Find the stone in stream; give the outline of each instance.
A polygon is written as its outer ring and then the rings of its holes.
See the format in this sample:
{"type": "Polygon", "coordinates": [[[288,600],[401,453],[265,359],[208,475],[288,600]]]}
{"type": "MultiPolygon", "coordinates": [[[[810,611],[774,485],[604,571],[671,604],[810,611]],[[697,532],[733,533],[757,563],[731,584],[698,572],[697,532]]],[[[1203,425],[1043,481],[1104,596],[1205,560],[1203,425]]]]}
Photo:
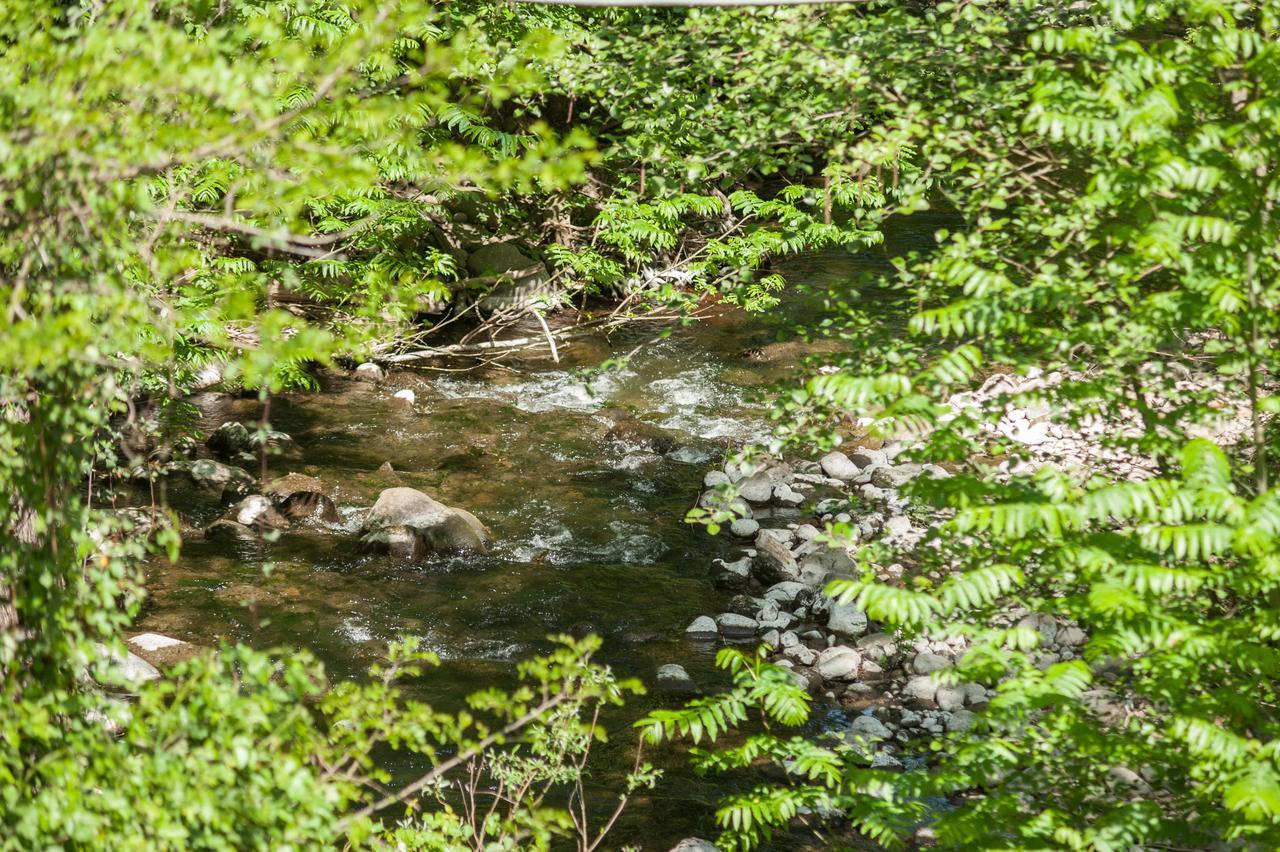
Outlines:
{"type": "Polygon", "coordinates": [[[719,848],[711,842],[701,838],[693,837],[683,839],[670,849],[669,852],[720,852],[719,848]]]}
{"type": "Polygon", "coordinates": [[[804,496],[791,488],[789,485],[784,483],[773,486],[772,498],[773,502],[784,507],[798,507],[804,502],[804,496]]]}
{"type": "Polygon", "coordinates": [[[760,472],[740,480],[737,484],[737,489],[740,496],[751,503],[762,504],[768,503],[772,497],[774,485],[767,472],[760,472]]]}
{"type": "Polygon", "coordinates": [[[134,688],[161,677],[159,670],[136,654],[129,652],[121,654],[112,650],[102,643],[95,643],[95,647],[100,659],[105,661],[104,686],[119,686],[129,688],[134,688]]]}
{"type": "Polygon", "coordinates": [[[333,501],[327,494],[322,483],[317,478],[296,473],[291,473],[269,483],[263,491],[282,515],[293,520],[312,518],[328,523],[337,523],[341,518],[333,501]]]}
{"type": "Polygon", "coordinates": [[[206,490],[214,493],[223,499],[238,500],[254,492],[256,485],[254,477],[242,468],[232,466],[210,459],[200,459],[191,463],[187,473],[194,483],[206,490]]]}
{"type": "Polygon", "coordinates": [[[397,402],[411,407],[416,401],[416,395],[412,389],[401,389],[393,394],[392,399],[397,402]]]}
{"type": "Polygon", "coordinates": [[[719,634],[719,629],[717,623],[709,616],[703,615],[694,619],[685,630],[685,638],[692,639],[707,640],[716,638],[719,634]]]}
{"type": "Polygon", "coordinates": [[[245,498],[227,510],[223,516],[205,529],[205,537],[210,540],[232,538],[246,540],[253,539],[265,533],[287,529],[289,525],[289,520],[279,513],[265,496],[255,494],[245,498]]]}
{"type": "Polygon", "coordinates": [[[636,418],[627,411],[616,414],[616,420],[604,436],[607,440],[647,450],[662,455],[674,450],[677,445],[676,436],[661,427],[636,418]]]}
{"type": "Polygon", "coordinates": [[[416,560],[434,552],[457,552],[486,553],[491,539],[489,531],[475,516],[465,510],[444,505],[422,492],[412,488],[398,487],[384,490],[366,515],[361,530],[361,541],[365,546],[390,553],[397,558],[416,560]]]}
{"type": "Polygon", "coordinates": [[[249,430],[243,423],[235,422],[223,422],[214,432],[206,442],[211,451],[223,457],[232,458],[242,453],[248,452],[250,448],[249,430]]]}
{"type": "Polygon", "coordinates": [[[755,619],[731,612],[718,615],[715,622],[718,626],[722,635],[728,638],[751,638],[758,632],[758,625],[755,619]]]}
{"type": "Polygon", "coordinates": [[[710,470],[704,477],[704,488],[711,489],[721,486],[732,484],[729,476],[722,471],[716,470],[710,470]]]}
{"type": "Polygon", "coordinates": [[[144,633],[128,637],[127,644],[132,653],[158,669],[167,668],[195,657],[210,650],[203,646],[155,633],[144,633]]]}
{"type": "Polygon", "coordinates": [[[822,651],[818,656],[816,670],[825,680],[852,680],[856,677],[861,664],[860,654],[855,650],[846,646],[837,645],[822,651]]]}
{"type": "Polygon", "coordinates": [[[386,376],[385,370],[377,364],[372,362],[365,362],[356,367],[353,375],[358,380],[374,382],[380,382],[384,380],[386,376]]]}
{"type": "Polygon", "coordinates": [[[752,538],[759,532],[760,528],[758,521],[750,518],[739,518],[734,520],[730,526],[730,531],[732,535],[742,538],[752,538]]]}
{"type": "Polygon", "coordinates": [[[658,667],[656,679],[658,688],[671,692],[690,693],[698,691],[696,685],[684,667],[678,664],[666,664],[658,667]]]}
{"type": "Polygon", "coordinates": [[[846,740],[851,740],[857,738],[863,738],[870,741],[881,741],[892,738],[892,733],[877,717],[870,715],[860,715],[852,721],[846,735],[846,740]]]}
{"type": "Polygon", "coordinates": [[[844,481],[851,480],[859,475],[860,471],[858,467],[847,455],[839,451],[833,451],[824,456],[818,461],[822,470],[827,476],[844,481]]]}
{"type": "Polygon", "coordinates": [[[799,566],[791,552],[773,530],[760,530],[755,543],[758,554],[755,563],[755,572],[758,580],[764,585],[771,586],[783,581],[796,580],[800,573],[799,566]]]}

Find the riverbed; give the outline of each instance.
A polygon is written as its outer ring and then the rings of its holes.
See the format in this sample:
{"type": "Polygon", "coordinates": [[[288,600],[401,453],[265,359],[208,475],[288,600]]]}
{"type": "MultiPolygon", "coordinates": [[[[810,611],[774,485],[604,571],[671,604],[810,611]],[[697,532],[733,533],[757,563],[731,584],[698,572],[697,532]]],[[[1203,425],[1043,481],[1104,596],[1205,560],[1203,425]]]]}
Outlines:
{"type": "MultiPolygon", "coordinates": [[[[714,668],[714,644],[685,642],[682,630],[696,615],[721,610],[725,596],[709,582],[709,565],[733,546],[683,522],[708,469],[719,464],[725,450],[768,435],[767,402],[774,386],[794,375],[800,360],[834,350],[832,341],[787,341],[786,327],[799,313],[821,310],[837,284],[885,267],[884,248],[853,255],[842,250],[795,258],[783,270],[802,286],[781,309],[761,316],[718,305],[707,319],[640,348],[624,366],[600,367],[654,334],[651,327],[580,342],[564,351],[558,365],[542,358],[471,371],[397,370],[377,384],[328,373],[318,391],[273,397],[269,413],[271,427],[293,436],[299,451],[287,461],[272,461],[272,475],[296,472],[320,478],[339,507],[342,520],[332,526],[292,528],[273,542],[207,542],[190,535],[176,564],[154,563],[147,574],[148,600],[138,627],[207,645],[229,640],[261,647],[306,648],[323,662],[331,679],[358,677],[395,637],[414,635],[443,662],[415,691],[444,708],[456,707],[466,694],[511,675],[515,661],[545,648],[547,634],[595,632],[605,640],[601,657],[621,674],[651,681],[660,664],[681,663],[703,689],[724,682],[714,668]],[[486,556],[436,557],[418,567],[360,551],[355,530],[381,489],[408,485],[475,514],[492,530],[496,544],[486,556]],[[662,429],[672,442],[660,448],[609,431],[621,417],[662,429]],[[412,389],[412,405],[394,395],[412,389]]],[[[609,847],[631,841],[658,850],[689,834],[712,836],[716,785],[689,773],[675,752],[658,758],[670,773],[653,794],[636,802],[609,847]]],[[[260,401],[209,392],[190,399],[206,434],[225,421],[256,421],[263,415],[260,401]]],[[[216,519],[220,507],[177,489],[167,496],[193,530],[216,519]]],[[[601,785],[621,773],[632,738],[623,734],[602,754],[601,785]]],[[[899,236],[896,250],[926,241],[934,223],[923,221],[899,236]]],[[[622,722],[671,697],[656,694],[636,700],[622,722]]],[[[814,726],[839,709],[819,706],[814,726]]]]}

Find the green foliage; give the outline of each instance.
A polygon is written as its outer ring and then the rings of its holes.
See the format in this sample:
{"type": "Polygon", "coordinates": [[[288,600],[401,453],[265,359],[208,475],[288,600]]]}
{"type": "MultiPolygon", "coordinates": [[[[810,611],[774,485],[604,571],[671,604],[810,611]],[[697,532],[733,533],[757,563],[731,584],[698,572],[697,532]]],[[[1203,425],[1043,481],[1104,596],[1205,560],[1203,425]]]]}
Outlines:
{"type": "MultiPolygon", "coordinates": [[[[878,543],[859,548],[863,576],[830,589],[905,636],[965,636],[969,650],[948,678],[994,686],[998,692],[970,732],[938,740],[927,768],[902,774],[882,794],[901,808],[930,795],[956,803],[927,817],[940,846],[959,848],[1271,848],[1278,844],[1277,683],[1275,450],[1269,398],[1276,374],[1277,238],[1275,215],[1277,9],[1274,4],[1116,3],[1060,7],[1026,4],[939,4],[923,11],[888,5],[867,12],[854,52],[866,70],[856,90],[881,107],[840,161],[856,175],[885,160],[910,162],[884,204],[899,215],[938,205],[954,213],[960,227],[937,233],[936,249],[895,260],[907,335],[881,334],[873,308],[847,297],[825,323],[848,341],[850,356],[788,396],[780,408],[780,444],[838,443],[850,419],[871,417],[873,434],[919,436],[915,459],[948,463],[957,475],[910,489],[940,520],[924,545],[902,554],[878,543]],[[1023,451],[994,429],[1009,402],[1044,404],[1064,426],[1092,423],[1107,455],[1034,471],[1017,466],[1023,451]],[[1033,367],[1051,379],[1019,396],[980,400],[960,413],[941,403],[996,373],[1027,374],[1033,367]],[[1078,659],[1046,658],[1039,631],[1008,616],[1029,611],[1079,625],[1088,638],[1078,659]],[[1221,448],[1200,437],[1225,415],[1244,422],[1243,436],[1221,448]],[[905,564],[902,583],[876,580],[875,566],[905,564]],[[1151,460],[1151,473],[1112,463],[1126,457],[1151,460]]],[[[881,825],[880,843],[906,840],[902,827],[881,825]]],[[[735,830],[759,823],[759,814],[743,812],[735,830]]]]}

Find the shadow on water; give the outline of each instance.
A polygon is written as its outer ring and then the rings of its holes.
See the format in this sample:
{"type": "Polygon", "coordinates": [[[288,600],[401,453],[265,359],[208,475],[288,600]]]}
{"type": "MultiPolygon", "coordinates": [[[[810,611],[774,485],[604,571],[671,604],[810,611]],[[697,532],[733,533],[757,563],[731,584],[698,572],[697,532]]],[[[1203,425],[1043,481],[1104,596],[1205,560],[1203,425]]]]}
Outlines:
{"type": "MultiPolygon", "coordinates": [[[[763,436],[769,427],[757,399],[808,354],[832,351],[830,342],[776,343],[795,318],[820,310],[858,277],[887,269],[882,249],[854,256],[838,251],[794,259],[786,272],[803,286],[772,318],[749,317],[727,307],[714,318],[644,349],[624,369],[592,374],[591,367],[636,345],[628,333],[569,350],[565,364],[520,364],[518,370],[460,374],[396,372],[381,386],[330,378],[321,392],[273,399],[271,425],[294,436],[302,453],[294,465],[273,462],[273,474],[295,471],[319,477],[331,490],[345,518],[336,529],[290,531],[267,545],[188,541],[177,565],[155,564],[148,573],[150,598],[139,627],[206,644],[228,639],[265,647],[305,647],[324,662],[331,679],[358,677],[391,638],[417,635],[443,662],[412,690],[443,709],[457,707],[468,693],[511,677],[515,660],[545,648],[547,634],[596,632],[606,640],[602,658],[622,674],[651,681],[658,665],[678,661],[706,688],[724,682],[714,668],[714,647],[685,643],[682,629],[697,615],[721,610],[725,597],[709,583],[709,565],[728,545],[682,522],[707,469],[719,461],[725,445],[763,436]],[[441,558],[416,568],[360,553],[353,533],[380,490],[407,485],[474,512],[492,529],[498,545],[484,557],[441,558]],[[673,432],[677,447],[663,454],[608,439],[609,413],[620,409],[673,432]],[[416,403],[405,407],[391,397],[404,387],[415,391],[416,403]],[[395,473],[378,471],[388,461],[395,473]]],[[[722,789],[685,769],[681,754],[669,750],[654,759],[669,772],[657,789],[634,803],[608,845],[639,844],[662,850],[686,834],[714,836],[713,803],[722,789]]],[[[623,729],[643,711],[670,698],[646,695],[614,720],[616,734],[600,754],[594,779],[602,788],[623,777],[634,741],[623,729]]],[[[209,393],[195,398],[206,432],[227,420],[251,420],[262,415],[258,402],[209,393]]],[[[219,509],[175,491],[172,500],[193,527],[209,523],[219,509]]],[[[601,807],[612,807],[612,794],[599,796],[601,807]]],[[[918,226],[932,234],[936,221],[918,226]]]]}

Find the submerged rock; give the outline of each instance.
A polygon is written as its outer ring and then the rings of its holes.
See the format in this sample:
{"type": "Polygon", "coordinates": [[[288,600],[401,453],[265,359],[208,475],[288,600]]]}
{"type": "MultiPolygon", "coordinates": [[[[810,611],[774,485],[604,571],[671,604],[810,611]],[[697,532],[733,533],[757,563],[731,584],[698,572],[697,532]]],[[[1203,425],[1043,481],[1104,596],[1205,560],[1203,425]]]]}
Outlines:
{"type": "Polygon", "coordinates": [[[422,492],[411,488],[399,487],[384,490],[366,516],[361,529],[362,542],[367,546],[390,553],[399,558],[415,560],[434,552],[457,552],[486,553],[491,539],[490,531],[473,515],[465,510],[444,505],[422,492]]]}
{"type": "Polygon", "coordinates": [[[690,693],[698,691],[696,685],[684,667],[678,664],[667,664],[659,667],[657,671],[657,686],[661,689],[673,692],[690,693]]]}
{"type": "Polygon", "coordinates": [[[665,454],[675,449],[677,443],[674,435],[663,428],[627,415],[620,416],[604,436],[607,440],[642,448],[658,454],[665,454]]]}

